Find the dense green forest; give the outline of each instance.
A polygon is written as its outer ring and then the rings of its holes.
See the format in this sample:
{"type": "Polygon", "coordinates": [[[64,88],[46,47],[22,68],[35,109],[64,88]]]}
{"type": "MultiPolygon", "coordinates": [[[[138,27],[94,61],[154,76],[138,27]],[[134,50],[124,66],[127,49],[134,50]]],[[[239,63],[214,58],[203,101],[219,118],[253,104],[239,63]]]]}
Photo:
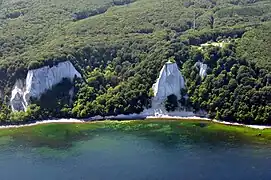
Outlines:
{"type": "MultiPolygon", "coordinates": [[[[96,115],[109,115],[139,113],[146,107],[150,107],[152,94],[151,87],[164,63],[171,59],[175,60],[185,76],[188,94],[190,98],[186,105],[192,107],[196,110],[205,109],[211,117],[228,121],[235,121],[253,124],[271,124],[271,27],[271,0],[75,0],[0,0],[0,119],[2,123],[13,123],[58,117],[67,117],[84,118],[96,115]],[[9,104],[10,91],[17,78],[25,78],[27,70],[41,67],[45,65],[53,65],[66,60],[70,60],[82,75],[84,79],[76,79],[74,83],[65,79],[54,88],[42,96],[40,100],[33,100],[27,111],[12,113],[9,104]],[[198,60],[208,65],[208,75],[203,80],[198,74],[198,70],[194,65],[198,60]],[[200,49],[200,44],[217,41],[226,42],[223,47],[208,46],[200,49]],[[72,104],[69,96],[69,88],[74,88],[75,96],[72,104]]],[[[174,104],[166,102],[168,109],[175,108],[174,104]]]]}

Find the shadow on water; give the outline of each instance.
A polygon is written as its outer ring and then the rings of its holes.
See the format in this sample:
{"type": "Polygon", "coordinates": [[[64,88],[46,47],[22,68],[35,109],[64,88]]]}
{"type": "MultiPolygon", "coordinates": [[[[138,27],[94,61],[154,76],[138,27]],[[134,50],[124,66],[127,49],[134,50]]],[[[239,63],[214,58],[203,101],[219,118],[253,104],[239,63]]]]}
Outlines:
{"type": "Polygon", "coordinates": [[[252,139],[237,131],[230,131],[218,129],[212,129],[213,124],[206,122],[193,122],[171,121],[135,121],[131,122],[105,122],[81,124],[49,124],[23,128],[16,130],[10,134],[13,146],[17,146],[19,145],[31,148],[45,147],[57,150],[67,150],[73,147],[74,143],[81,141],[88,141],[100,134],[109,133],[119,132],[122,136],[129,135],[134,135],[143,138],[164,148],[175,148],[184,144],[189,144],[195,146],[201,146],[221,148],[228,147],[238,147],[255,143],[252,139]]]}

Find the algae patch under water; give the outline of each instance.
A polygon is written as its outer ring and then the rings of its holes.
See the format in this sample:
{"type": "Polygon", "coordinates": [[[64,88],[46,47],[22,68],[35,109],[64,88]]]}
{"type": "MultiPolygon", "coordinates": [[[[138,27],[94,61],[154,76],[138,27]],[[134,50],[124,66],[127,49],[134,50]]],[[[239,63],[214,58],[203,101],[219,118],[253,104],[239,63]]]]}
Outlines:
{"type": "Polygon", "coordinates": [[[85,123],[81,124],[73,123],[48,124],[11,129],[4,129],[0,130],[0,145],[4,143],[11,142],[14,144],[22,144],[33,147],[46,147],[54,149],[66,149],[72,147],[74,142],[93,139],[92,138],[106,132],[116,132],[123,133],[124,136],[130,134],[141,137],[145,137],[154,142],[164,143],[166,145],[172,145],[177,144],[181,141],[189,141],[190,143],[219,144],[227,143],[250,144],[271,145],[271,130],[269,129],[262,130],[240,127],[224,125],[211,122],[199,121],[184,121],[160,120],[158,121],[153,120],[149,121],[108,121],[85,123]]]}
{"type": "Polygon", "coordinates": [[[202,179],[210,180],[219,178],[220,180],[233,179],[263,179],[270,180],[271,174],[270,170],[271,162],[271,135],[270,130],[258,130],[241,127],[228,126],[202,121],[160,121],[109,121],[75,124],[48,124],[12,129],[4,129],[0,131],[0,167],[1,179],[10,180],[20,179],[35,180],[82,179],[128,179],[169,179],[173,180],[202,179]],[[15,173],[10,173],[10,169],[16,169],[15,173]]]}

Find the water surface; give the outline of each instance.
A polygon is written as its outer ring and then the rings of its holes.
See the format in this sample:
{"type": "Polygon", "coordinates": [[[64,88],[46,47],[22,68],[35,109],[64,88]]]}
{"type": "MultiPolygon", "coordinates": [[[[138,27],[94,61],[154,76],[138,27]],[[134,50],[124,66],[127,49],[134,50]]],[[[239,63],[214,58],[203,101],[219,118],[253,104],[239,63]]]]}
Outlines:
{"type": "Polygon", "coordinates": [[[133,179],[154,179],[189,180],[204,179],[209,180],[216,179],[225,180],[232,179],[271,180],[271,147],[269,142],[263,142],[259,143],[239,133],[208,130],[208,124],[200,123],[188,124],[177,122],[138,122],[129,124],[121,123],[107,123],[93,127],[91,125],[59,124],[45,125],[34,127],[30,127],[19,130],[14,130],[9,134],[0,136],[0,169],[1,179],[6,180],[82,180],[98,180],[116,179],[120,180],[133,179]]]}

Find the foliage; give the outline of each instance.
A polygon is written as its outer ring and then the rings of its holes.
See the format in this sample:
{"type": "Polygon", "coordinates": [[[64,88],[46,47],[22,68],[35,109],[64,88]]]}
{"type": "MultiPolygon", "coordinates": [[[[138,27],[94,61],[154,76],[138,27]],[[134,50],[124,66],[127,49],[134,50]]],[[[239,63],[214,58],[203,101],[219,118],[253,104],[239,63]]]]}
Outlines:
{"type": "Polygon", "coordinates": [[[239,41],[239,45],[237,49],[237,53],[247,59],[256,63],[260,66],[269,69],[270,72],[271,68],[271,53],[270,49],[271,45],[271,23],[267,23],[257,28],[251,30],[244,34],[244,37],[239,41]]]}
{"type": "Polygon", "coordinates": [[[84,118],[96,115],[110,115],[136,113],[140,113],[143,109],[151,106],[150,100],[154,93],[150,90],[158,75],[159,71],[167,59],[174,59],[183,72],[187,81],[187,92],[191,98],[184,104],[193,106],[195,110],[206,109],[213,116],[225,120],[270,124],[270,57],[269,53],[270,41],[270,1],[260,0],[218,0],[214,1],[204,0],[199,1],[177,0],[114,0],[48,0],[40,1],[36,0],[14,1],[2,0],[0,6],[0,93],[3,92],[5,98],[0,98],[0,119],[2,123],[37,120],[54,117],[67,117],[84,118]],[[32,100],[32,104],[25,113],[11,113],[9,106],[9,99],[11,90],[16,80],[26,78],[27,70],[38,68],[45,65],[51,66],[66,60],[71,61],[79,72],[83,75],[83,79],[78,79],[71,83],[65,80],[48,92],[39,100],[32,100]],[[231,43],[225,48],[207,48],[202,51],[193,47],[209,41],[227,40],[231,43]],[[203,81],[198,74],[198,70],[192,66],[198,61],[202,61],[209,65],[208,75],[203,81]],[[74,97],[70,98],[69,89],[74,89],[74,97]]]}
{"type": "Polygon", "coordinates": [[[178,100],[176,96],[176,95],[173,94],[168,96],[166,101],[165,102],[165,107],[167,111],[175,111],[178,106],[178,100]]]}
{"type": "Polygon", "coordinates": [[[208,111],[210,116],[219,119],[227,121],[235,121],[250,124],[271,124],[271,117],[270,110],[271,106],[270,81],[270,73],[265,69],[258,67],[254,62],[250,62],[237,56],[235,52],[234,44],[233,44],[223,48],[209,47],[202,51],[203,63],[207,64],[209,68],[207,78],[201,79],[198,74],[198,69],[193,67],[193,64],[198,60],[192,58],[191,60],[187,61],[183,67],[186,78],[187,76],[188,93],[195,109],[204,109],[208,111]]]}

